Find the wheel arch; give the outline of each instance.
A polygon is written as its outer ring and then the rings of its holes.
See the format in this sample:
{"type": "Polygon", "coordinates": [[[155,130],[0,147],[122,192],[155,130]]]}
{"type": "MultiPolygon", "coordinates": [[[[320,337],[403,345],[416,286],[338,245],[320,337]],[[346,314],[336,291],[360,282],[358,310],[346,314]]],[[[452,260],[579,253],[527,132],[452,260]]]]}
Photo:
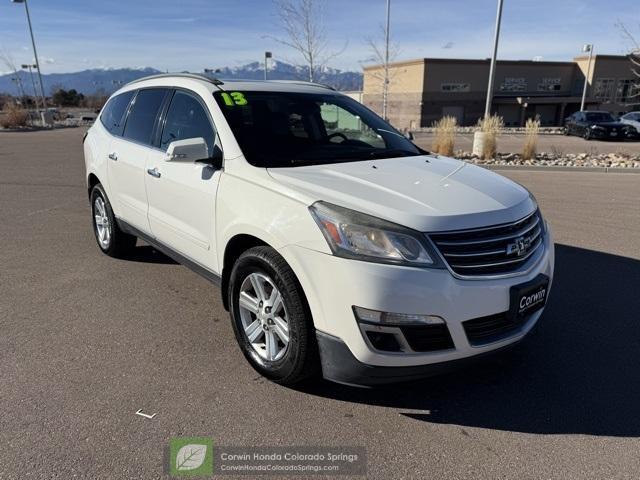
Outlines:
{"type": "Polygon", "coordinates": [[[244,252],[249,249],[258,246],[268,246],[274,248],[263,240],[253,235],[252,234],[238,234],[229,239],[225,246],[222,265],[221,284],[221,293],[223,305],[226,310],[229,311],[228,294],[228,289],[231,271],[235,262],[240,256],[244,252]]]}
{"type": "Polygon", "coordinates": [[[93,173],[89,173],[87,180],[88,196],[90,197],[93,187],[98,184],[101,183],[98,177],[93,173]]]}

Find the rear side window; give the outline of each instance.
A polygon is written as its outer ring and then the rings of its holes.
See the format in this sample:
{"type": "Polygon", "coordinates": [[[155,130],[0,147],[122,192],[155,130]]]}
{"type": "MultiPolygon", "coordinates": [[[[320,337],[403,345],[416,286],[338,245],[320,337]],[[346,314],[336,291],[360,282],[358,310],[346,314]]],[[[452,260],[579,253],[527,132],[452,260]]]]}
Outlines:
{"type": "Polygon", "coordinates": [[[160,145],[161,149],[166,150],[171,142],[179,140],[201,137],[206,141],[210,155],[213,151],[215,140],[215,133],[208,116],[202,104],[192,95],[182,91],[177,90],[172,100],[166,116],[166,122],[164,128],[160,145]]]}
{"type": "Polygon", "coordinates": [[[151,144],[151,138],[156,120],[164,99],[167,89],[161,88],[153,88],[139,91],[134,100],[127,118],[123,136],[127,139],[146,144],[151,144]]]}
{"type": "Polygon", "coordinates": [[[109,132],[115,135],[121,135],[123,129],[124,117],[126,109],[135,91],[130,91],[117,95],[111,99],[104,108],[100,116],[101,122],[109,132]]]}

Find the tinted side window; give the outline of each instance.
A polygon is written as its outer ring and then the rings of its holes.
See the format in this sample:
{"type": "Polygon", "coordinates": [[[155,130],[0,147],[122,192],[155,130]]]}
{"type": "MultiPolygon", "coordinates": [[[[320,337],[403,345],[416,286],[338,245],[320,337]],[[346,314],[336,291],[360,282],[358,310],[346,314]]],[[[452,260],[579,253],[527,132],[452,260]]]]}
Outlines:
{"type": "Polygon", "coordinates": [[[162,135],[160,149],[166,150],[172,141],[201,137],[206,141],[209,153],[213,152],[215,141],[215,133],[208,116],[205,111],[203,105],[193,96],[177,89],[167,112],[166,121],[162,135]]]}
{"type": "Polygon", "coordinates": [[[156,119],[163,102],[167,90],[163,88],[148,89],[140,90],[134,100],[127,118],[123,136],[128,139],[147,144],[151,143],[151,137],[156,119]]]}
{"type": "Polygon", "coordinates": [[[130,91],[117,95],[111,99],[104,108],[100,116],[101,121],[107,130],[114,135],[121,135],[122,133],[125,111],[135,91],[130,91]]]}

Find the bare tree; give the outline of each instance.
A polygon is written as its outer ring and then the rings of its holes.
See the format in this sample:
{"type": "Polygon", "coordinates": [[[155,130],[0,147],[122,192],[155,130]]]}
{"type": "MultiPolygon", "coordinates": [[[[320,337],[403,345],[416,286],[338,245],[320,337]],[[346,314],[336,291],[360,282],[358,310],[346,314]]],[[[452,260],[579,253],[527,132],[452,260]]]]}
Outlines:
{"type": "Polygon", "coordinates": [[[23,99],[26,97],[21,78],[18,70],[11,54],[4,49],[0,50],[0,62],[14,74],[14,80],[17,85],[19,92],[20,98],[23,99]]]}
{"type": "Polygon", "coordinates": [[[620,19],[616,24],[616,26],[621,33],[623,38],[629,47],[629,59],[632,65],[631,67],[631,71],[635,78],[634,87],[632,92],[629,96],[629,98],[640,98],[640,41],[620,19]]]}
{"type": "Polygon", "coordinates": [[[313,82],[319,72],[323,70],[331,59],[342,53],[346,48],[336,52],[329,51],[326,33],[324,25],[324,0],[274,0],[280,24],[287,38],[271,37],[279,43],[295,50],[301,55],[308,70],[309,81],[313,82]]]}
{"type": "Polygon", "coordinates": [[[374,37],[366,37],[365,40],[368,46],[370,56],[364,60],[364,63],[369,63],[382,66],[382,71],[371,70],[367,73],[381,82],[382,88],[382,114],[383,118],[388,119],[388,90],[391,82],[397,73],[397,71],[390,69],[390,64],[394,62],[398,58],[400,51],[398,44],[392,40],[388,31],[388,24],[386,25],[380,25],[378,35],[374,37]]]}

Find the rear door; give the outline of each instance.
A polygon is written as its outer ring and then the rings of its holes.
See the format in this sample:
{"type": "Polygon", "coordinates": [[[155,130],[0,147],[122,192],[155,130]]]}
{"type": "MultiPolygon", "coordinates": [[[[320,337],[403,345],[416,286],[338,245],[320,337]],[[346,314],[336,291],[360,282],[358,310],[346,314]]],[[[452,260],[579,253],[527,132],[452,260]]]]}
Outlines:
{"type": "Polygon", "coordinates": [[[204,163],[173,161],[167,161],[166,151],[172,141],[196,138],[202,138],[206,141],[210,157],[215,148],[219,148],[215,129],[207,108],[202,99],[194,92],[181,89],[175,89],[160,129],[155,149],[147,156],[145,180],[149,206],[148,217],[152,233],[155,238],[183,255],[215,272],[217,271],[217,260],[214,242],[214,222],[216,193],[222,171],[204,163]]]}
{"type": "Polygon", "coordinates": [[[145,233],[151,233],[147,215],[148,205],[145,184],[145,163],[152,146],[152,137],[157,127],[158,117],[165,98],[169,90],[165,88],[149,88],[139,90],[131,102],[121,137],[115,137],[112,141],[108,156],[109,160],[108,165],[109,180],[116,205],[117,214],[123,220],[145,233]]]}

